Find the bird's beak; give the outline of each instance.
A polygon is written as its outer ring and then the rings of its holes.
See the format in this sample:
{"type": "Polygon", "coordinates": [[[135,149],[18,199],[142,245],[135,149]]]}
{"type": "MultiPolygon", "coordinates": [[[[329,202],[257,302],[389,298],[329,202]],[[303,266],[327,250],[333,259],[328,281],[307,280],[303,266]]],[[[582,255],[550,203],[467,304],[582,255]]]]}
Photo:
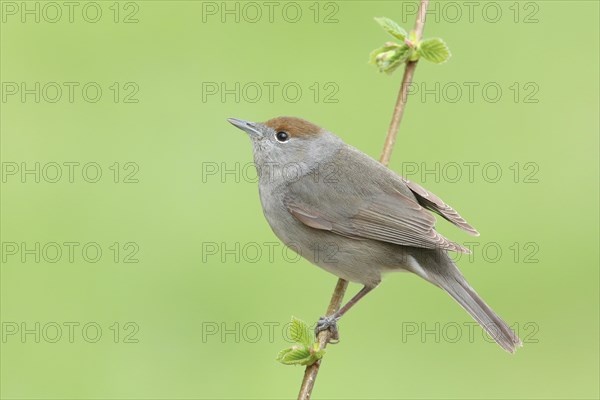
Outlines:
{"type": "Polygon", "coordinates": [[[251,135],[261,136],[263,135],[257,127],[258,124],[251,122],[234,118],[228,118],[228,120],[231,124],[244,131],[251,135]]]}

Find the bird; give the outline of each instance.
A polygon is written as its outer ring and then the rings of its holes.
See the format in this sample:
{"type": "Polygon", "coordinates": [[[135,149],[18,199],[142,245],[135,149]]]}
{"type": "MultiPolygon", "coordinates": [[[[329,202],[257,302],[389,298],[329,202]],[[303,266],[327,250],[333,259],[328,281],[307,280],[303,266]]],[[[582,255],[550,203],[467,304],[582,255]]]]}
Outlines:
{"type": "Polygon", "coordinates": [[[273,232],[284,244],[312,263],[340,278],[363,285],[362,289],[335,313],[319,318],[315,333],[330,329],[333,338],[337,337],[337,321],[360,300],[380,284],[383,276],[389,272],[401,271],[413,273],[445,291],[468,312],[503,350],[513,353],[523,344],[517,335],[484,301],[469,284],[451,258],[449,252],[469,253],[468,249],[442,236],[435,228],[436,214],[467,233],[476,236],[480,234],[459,213],[437,196],[416,183],[406,179],[359,150],[347,144],[335,134],[305,119],[284,116],[273,118],[261,123],[232,118],[227,119],[231,124],[247,133],[252,143],[254,163],[258,173],[258,187],[263,213],[273,232]]]}

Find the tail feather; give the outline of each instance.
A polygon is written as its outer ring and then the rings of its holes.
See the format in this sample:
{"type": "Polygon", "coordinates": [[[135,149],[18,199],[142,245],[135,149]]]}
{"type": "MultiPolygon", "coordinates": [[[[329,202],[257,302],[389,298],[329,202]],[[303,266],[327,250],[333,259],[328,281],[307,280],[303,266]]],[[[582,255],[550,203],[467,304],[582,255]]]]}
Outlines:
{"type": "Polygon", "coordinates": [[[504,350],[514,353],[518,347],[522,347],[522,342],[516,334],[484,301],[467,282],[445,251],[437,250],[432,252],[425,252],[419,256],[415,257],[419,267],[414,272],[444,290],[460,304],[504,350]]]}

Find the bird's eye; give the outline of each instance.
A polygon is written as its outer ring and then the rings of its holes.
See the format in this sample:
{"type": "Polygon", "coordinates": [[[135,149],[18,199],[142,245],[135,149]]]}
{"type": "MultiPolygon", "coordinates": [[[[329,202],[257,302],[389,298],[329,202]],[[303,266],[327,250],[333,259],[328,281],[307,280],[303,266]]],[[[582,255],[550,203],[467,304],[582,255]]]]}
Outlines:
{"type": "Polygon", "coordinates": [[[281,142],[286,142],[289,138],[289,134],[283,131],[279,131],[281,132],[277,132],[275,136],[278,141],[281,142]]]}

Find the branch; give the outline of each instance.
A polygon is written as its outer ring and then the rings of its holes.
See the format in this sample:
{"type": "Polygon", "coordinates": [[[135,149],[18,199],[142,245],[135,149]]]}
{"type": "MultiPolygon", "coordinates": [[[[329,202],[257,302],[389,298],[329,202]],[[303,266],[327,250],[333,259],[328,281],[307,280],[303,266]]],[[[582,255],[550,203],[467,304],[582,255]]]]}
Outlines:
{"type": "MultiPolygon", "coordinates": [[[[383,165],[387,166],[393,149],[406,104],[408,91],[416,68],[417,61],[409,61],[406,65],[400,89],[394,110],[392,120],[386,138],[380,160],[383,165]]],[[[322,359],[311,365],[306,367],[302,383],[298,397],[299,400],[308,400],[310,399],[317,375],[319,371],[322,359]]],[[[340,278],[337,283],[335,288],[325,315],[330,315],[336,312],[340,307],[348,285],[348,281],[340,278]]],[[[416,21],[414,30],[418,41],[422,39],[425,20],[429,0],[421,0],[416,21]]],[[[328,329],[319,333],[318,338],[321,348],[325,348],[331,339],[331,333],[328,329]]]]}
{"type": "Polygon", "coordinates": [[[399,127],[403,115],[407,100],[408,91],[413,78],[414,72],[416,68],[417,61],[409,61],[406,66],[404,73],[400,90],[397,99],[389,129],[385,141],[384,147],[380,157],[380,161],[383,165],[387,166],[389,163],[392,151],[396,140],[399,127]]]}
{"type": "MultiPolygon", "coordinates": [[[[320,359],[313,364],[306,367],[304,376],[298,397],[298,399],[309,400],[314,386],[314,384],[320,367],[321,361],[320,359]]],[[[330,315],[336,312],[340,307],[346,290],[348,286],[348,281],[340,278],[337,283],[331,298],[331,300],[325,315],[330,315]]],[[[331,338],[331,334],[329,330],[326,330],[319,332],[318,339],[321,349],[325,348],[331,338]]]]}
{"type": "MultiPolygon", "coordinates": [[[[418,61],[409,61],[406,66],[404,73],[400,90],[397,99],[389,129],[385,141],[384,147],[380,158],[380,162],[387,166],[389,163],[391,155],[397,136],[401,120],[403,115],[407,100],[408,93],[418,61]]],[[[421,0],[414,30],[418,41],[422,39],[426,12],[428,6],[429,0],[421,0]]]]}

